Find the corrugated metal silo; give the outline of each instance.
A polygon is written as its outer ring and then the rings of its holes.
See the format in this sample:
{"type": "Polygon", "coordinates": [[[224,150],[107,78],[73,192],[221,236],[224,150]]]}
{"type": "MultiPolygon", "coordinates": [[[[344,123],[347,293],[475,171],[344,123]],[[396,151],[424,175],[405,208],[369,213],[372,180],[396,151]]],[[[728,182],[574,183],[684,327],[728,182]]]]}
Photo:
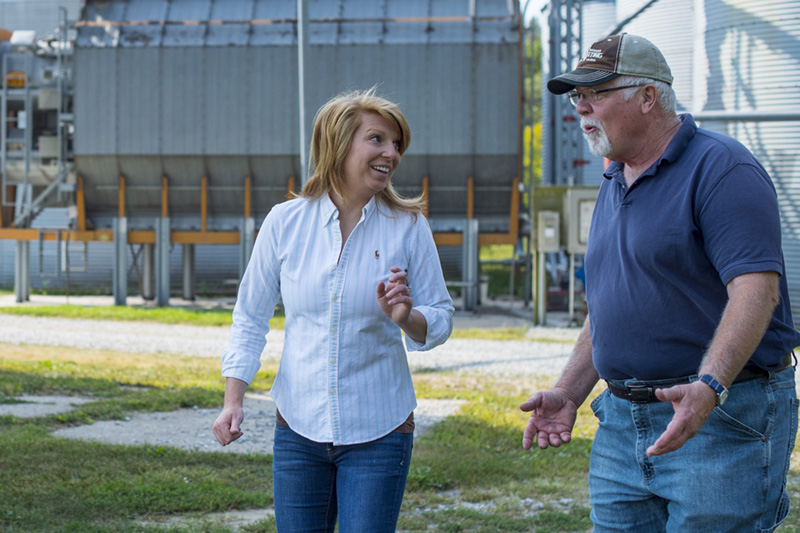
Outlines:
{"type": "MultiPolygon", "coordinates": [[[[582,19],[582,42],[584,51],[593,43],[606,36],[608,31],[616,25],[616,0],[584,0],[582,19]]],[[[603,178],[603,173],[605,166],[604,158],[595,156],[590,152],[588,143],[584,138],[583,159],[588,162],[583,166],[583,185],[599,186],[603,178]]]]}
{"type": "MultiPolygon", "coordinates": [[[[673,85],[677,98],[678,112],[685,112],[692,109],[693,95],[692,85],[694,62],[694,27],[697,16],[693,0],[658,0],[631,20],[621,31],[645,37],[659,47],[668,61],[674,78],[673,85]]],[[[635,14],[647,4],[649,0],[617,0],[617,20],[622,21],[635,14]]]]}
{"type": "MultiPolygon", "coordinates": [[[[209,228],[223,228],[243,212],[243,181],[248,175],[253,181],[253,216],[260,220],[274,204],[285,199],[288,178],[300,179],[298,130],[297,39],[294,0],[133,0],[125,1],[87,1],[76,42],[75,117],[75,161],[86,186],[86,212],[97,221],[113,217],[117,209],[118,177],[124,175],[128,184],[125,200],[129,217],[156,217],[161,209],[161,179],[169,177],[169,205],[173,228],[195,226],[200,209],[200,178],[209,177],[209,228]]],[[[403,2],[374,2],[369,0],[309,1],[311,83],[306,87],[313,111],[340,91],[378,86],[381,94],[399,103],[412,126],[412,143],[394,180],[401,192],[420,193],[423,176],[430,177],[429,212],[432,219],[467,216],[467,179],[473,176],[475,187],[474,213],[484,229],[508,230],[511,184],[518,175],[520,160],[520,93],[519,18],[506,0],[418,0],[403,2]]]]}
{"type": "Polygon", "coordinates": [[[800,324],[800,154],[798,147],[800,140],[800,3],[784,0],[696,0],[697,10],[703,9],[705,24],[696,32],[695,100],[693,110],[698,117],[708,116],[701,126],[735,137],[752,151],[770,174],[778,192],[783,226],[783,246],[795,324],[800,324]]]}

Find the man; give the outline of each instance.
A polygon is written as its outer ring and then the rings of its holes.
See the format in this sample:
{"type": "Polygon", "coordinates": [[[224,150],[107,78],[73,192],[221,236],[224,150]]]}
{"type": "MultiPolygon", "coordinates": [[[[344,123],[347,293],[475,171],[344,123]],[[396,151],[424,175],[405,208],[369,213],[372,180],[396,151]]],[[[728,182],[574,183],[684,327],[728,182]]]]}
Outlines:
{"type": "Polygon", "coordinates": [[[547,89],[554,94],[568,93],[581,118],[581,126],[594,154],[611,159],[598,194],[585,259],[588,316],[567,365],[552,389],[535,393],[520,409],[532,412],[523,435],[523,448],[557,446],[569,442],[577,411],[601,377],[608,387],[591,405],[599,421],[591,456],[589,482],[594,532],[772,531],[786,517],[789,507],[785,481],[798,424],[792,351],[800,339],[793,325],[785,276],[776,191],[767,173],[750,152],[734,139],[698,128],[689,114],[676,115],[671,71],[659,49],[642,37],[622,33],[594,43],[575,70],[549,80],[547,89]]]}

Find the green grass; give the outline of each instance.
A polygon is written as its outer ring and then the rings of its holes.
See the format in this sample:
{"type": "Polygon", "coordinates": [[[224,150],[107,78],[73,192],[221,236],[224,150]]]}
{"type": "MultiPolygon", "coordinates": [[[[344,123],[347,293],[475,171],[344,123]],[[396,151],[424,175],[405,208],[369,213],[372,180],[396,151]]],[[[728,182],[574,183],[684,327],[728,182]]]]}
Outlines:
{"type": "MultiPolygon", "coordinates": [[[[232,311],[228,309],[194,309],[171,307],[98,306],[67,305],[37,306],[14,306],[0,307],[0,314],[99,320],[142,321],[170,324],[182,324],[189,325],[226,327],[231,325],[232,317],[232,311]]],[[[270,322],[270,326],[275,329],[284,329],[285,318],[281,309],[276,309],[275,315],[270,322]]]]}
{"type": "MultiPolygon", "coordinates": [[[[217,359],[55,347],[0,345],[0,404],[14,402],[20,394],[56,394],[89,396],[95,399],[69,413],[28,419],[0,415],[0,531],[107,532],[228,532],[234,529],[219,511],[270,509],[272,500],[271,457],[185,451],[163,446],[121,446],[53,438],[49,430],[123,418],[133,412],[169,411],[183,407],[219,407],[224,389],[217,359]]],[[[416,441],[399,526],[400,531],[539,532],[584,532],[590,530],[587,478],[591,442],[597,425],[587,402],[581,407],[571,443],[558,449],[523,451],[520,436],[527,417],[517,407],[532,391],[551,387],[553,377],[522,378],[425,372],[413,375],[419,398],[457,398],[467,401],[456,415],[442,422],[416,441]]],[[[249,389],[268,391],[278,370],[276,363],[266,363],[249,389]]],[[[794,451],[788,487],[795,502],[800,501],[800,452],[794,451]]],[[[238,531],[275,532],[274,520],[264,511],[264,518],[238,531]]],[[[800,512],[793,510],[781,531],[800,531],[800,512]]]]}
{"type": "MultiPolygon", "coordinates": [[[[221,404],[223,389],[218,360],[201,358],[0,344],[0,398],[8,399],[20,394],[57,394],[91,396],[95,401],[78,406],[72,413],[31,419],[0,416],[0,531],[180,531],[230,531],[229,526],[214,511],[271,507],[270,457],[183,451],[161,446],[124,446],[81,442],[52,437],[48,430],[125,417],[132,412],[166,411],[184,407],[215,407],[221,404]]],[[[520,432],[526,416],[516,408],[534,386],[550,386],[546,378],[537,383],[510,379],[465,377],[448,374],[426,374],[415,376],[419,397],[467,399],[463,410],[417,441],[399,528],[407,530],[473,531],[584,531],[589,528],[584,484],[591,432],[556,453],[532,453],[521,450],[520,432]],[[560,504],[558,500],[577,491],[581,494],[574,506],[560,504]],[[529,498],[545,503],[533,513],[524,509],[529,498]]],[[[266,364],[250,388],[263,392],[271,386],[277,367],[266,364]]],[[[274,531],[274,522],[268,518],[247,527],[252,531],[274,531]]]]}
{"type": "Polygon", "coordinates": [[[0,472],[0,481],[4,511],[0,523],[5,530],[28,531],[111,531],[128,531],[140,517],[170,513],[210,512],[242,507],[265,507],[271,504],[271,461],[269,457],[244,456],[240,457],[219,453],[192,453],[162,446],[121,446],[52,438],[45,428],[33,424],[5,429],[0,434],[0,455],[4,466],[0,472]]]}

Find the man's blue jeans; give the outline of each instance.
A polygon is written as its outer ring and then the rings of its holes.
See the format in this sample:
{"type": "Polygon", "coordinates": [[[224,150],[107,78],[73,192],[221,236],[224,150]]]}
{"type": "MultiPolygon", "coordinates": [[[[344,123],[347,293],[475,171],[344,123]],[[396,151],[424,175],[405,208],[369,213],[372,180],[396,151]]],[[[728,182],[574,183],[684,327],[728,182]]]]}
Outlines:
{"type": "MultiPolygon", "coordinates": [[[[789,502],[785,482],[797,430],[798,406],[795,389],[795,369],[790,368],[777,373],[732,385],[727,402],[713,411],[699,433],[678,450],[661,456],[648,458],[645,451],[663,432],[674,414],[672,404],[659,402],[638,405],[604,392],[593,401],[592,406],[599,423],[591,455],[589,482],[594,532],[751,532],[772,531],[788,516],[789,502]]],[[[624,382],[611,382],[622,387],[624,382]]]]}
{"type": "Polygon", "coordinates": [[[413,447],[413,434],[393,433],[375,441],[356,445],[334,446],[330,443],[318,443],[302,437],[287,427],[276,426],[273,451],[273,490],[277,530],[281,533],[333,532],[338,516],[340,533],[375,533],[395,531],[404,492],[413,447]]]}

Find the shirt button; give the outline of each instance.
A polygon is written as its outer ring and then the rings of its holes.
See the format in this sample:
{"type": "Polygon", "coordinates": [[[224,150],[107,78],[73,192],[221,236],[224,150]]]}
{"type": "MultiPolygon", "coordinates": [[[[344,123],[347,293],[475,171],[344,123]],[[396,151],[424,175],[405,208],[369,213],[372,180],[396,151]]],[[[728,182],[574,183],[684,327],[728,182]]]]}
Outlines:
{"type": "Polygon", "coordinates": [[[332,328],[331,331],[331,333],[336,333],[337,329],[336,331],[336,328],[332,328]]]}
{"type": "Polygon", "coordinates": [[[332,301],[337,301],[338,297],[339,296],[336,295],[332,296],[332,301]]]}
{"type": "Polygon", "coordinates": [[[331,357],[330,359],[330,363],[333,364],[335,364],[336,360],[335,358],[331,357]]]}
{"type": "Polygon", "coordinates": [[[330,395],[335,395],[335,390],[333,389],[332,388],[329,392],[330,395]]]}
{"type": "Polygon", "coordinates": [[[335,270],[335,265],[331,265],[330,268],[331,271],[335,270]]]}

